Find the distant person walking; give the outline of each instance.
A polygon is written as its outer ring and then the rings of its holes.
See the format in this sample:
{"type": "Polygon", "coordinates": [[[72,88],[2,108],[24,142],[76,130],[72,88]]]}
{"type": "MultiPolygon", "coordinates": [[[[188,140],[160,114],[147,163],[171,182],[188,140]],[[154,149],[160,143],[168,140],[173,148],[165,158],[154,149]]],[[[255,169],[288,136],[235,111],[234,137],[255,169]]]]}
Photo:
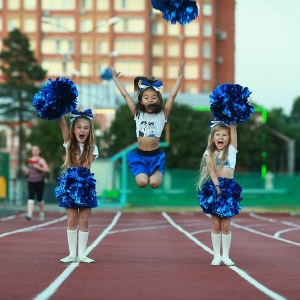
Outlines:
{"type": "Polygon", "coordinates": [[[39,147],[35,145],[31,147],[32,156],[28,160],[28,169],[26,169],[25,173],[27,177],[28,185],[28,191],[27,210],[26,219],[30,221],[33,219],[33,215],[35,200],[36,199],[38,203],[39,207],[39,220],[43,222],[45,218],[44,205],[45,202],[43,196],[45,184],[44,179],[44,174],[49,172],[49,167],[45,159],[41,157],[41,151],[39,147]]]}

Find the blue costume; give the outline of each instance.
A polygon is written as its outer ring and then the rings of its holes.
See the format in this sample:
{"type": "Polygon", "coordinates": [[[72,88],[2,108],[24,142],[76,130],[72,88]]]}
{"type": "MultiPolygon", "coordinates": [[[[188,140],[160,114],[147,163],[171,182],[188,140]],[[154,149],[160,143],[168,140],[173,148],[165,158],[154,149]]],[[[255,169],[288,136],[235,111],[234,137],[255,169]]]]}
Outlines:
{"type": "MultiPolygon", "coordinates": [[[[165,153],[159,148],[152,151],[144,151],[138,148],[137,150],[128,153],[127,157],[129,169],[134,176],[143,173],[148,174],[146,175],[151,176],[156,169],[163,174],[165,169],[165,153]]],[[[144,112],[140,112],[140,114],[134,118],[136,125],[136,132],[137,138],[142,137],[148,137],[159,138],[163,130],[164,126],[167,121],[164,116],[164,112],[162,111],[156,114],[151,114],[144,112]]]]}
{"type": "MultiPolygon", "coordinates": [[[[241,195],[242,189],[240,185],[233,179],[219,177],[219,187],[221,191],[221,194],[217,194],[217,191],[215,186],[211,179],[207,180],[203,185],[201,189],[198,193],[198,200],[203,212],[209,214],[221,217],[231,217],[238,214],[241,209],[240,202],[242,199],[241,195]]],[[[237,151],[230,143],[228,151],[228,158],[223,167],[224,168],[230,168],[235,169],[236,159],[236,155],[237,151]]],[[[221,151],[217,159],[217,165],[219,164],[223,154],[223,151],[221,151]]],[[[210,154],[206,149],[204,156],[210,154]]]]}
{"type": "MultiPolygon", "coordinates": [[[[98,206],[98,203],[96,195],[96,181],[94,178],[94,174],[90,172],[89,168],[81,166],[80,167],[71,167],[66,169],[66,172],[61,175],[57,180],[58,185],[55,189],[55,195],[59,202],[59,207],[70,208],[93,208],[98,206]]],[[[98,156],[98,147],[94,145],[93,155],[98,156]]],[[[83,144],[79,143],[80,149],[82,153],[83,150],[83,144]]],[[[67,143],[64,143],[64,147],[67,148],[67,143]]]]}

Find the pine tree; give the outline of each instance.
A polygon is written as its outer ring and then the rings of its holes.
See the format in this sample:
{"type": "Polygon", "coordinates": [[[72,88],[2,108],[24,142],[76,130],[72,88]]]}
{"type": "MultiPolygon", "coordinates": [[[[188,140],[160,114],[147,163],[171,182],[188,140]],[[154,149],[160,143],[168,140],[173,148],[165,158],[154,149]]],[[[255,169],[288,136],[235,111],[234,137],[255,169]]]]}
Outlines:
{"type": "Polygon", "coordinates": [[[30,49],[30,42],[27,36],[22,33],[19,29],[15,29],[10,32],[8,37],[3,40],[4,47],[2,52],[0,53],[1,65],[0,67],[3,75],[3,81],[0,85],[0,94],[1,102],[0,111],[8,120],[15,120],[18,124],[18,137],[19,141],[18,158],[18,169],[17,176],[22,177],[23,151],[25,143],[24,123],[32,119],[36,114],[35,110],[31,102],[34,95],[41,87],[36,84],[40,84],[46,75],[46,70],[43,70],[38,64],[33,53],[30,49]]]}

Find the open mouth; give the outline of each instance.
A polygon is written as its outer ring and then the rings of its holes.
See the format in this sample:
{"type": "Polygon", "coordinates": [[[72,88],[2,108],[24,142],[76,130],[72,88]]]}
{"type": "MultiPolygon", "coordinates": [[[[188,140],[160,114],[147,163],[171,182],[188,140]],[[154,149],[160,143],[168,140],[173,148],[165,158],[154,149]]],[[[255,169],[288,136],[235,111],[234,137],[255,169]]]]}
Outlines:
{"type": "Polygon", "coordinates": [[[222,147],[224,144],[224,142],[220,141],[217,142],[218,147],[222,147]]]}
{"type": "Polygon", "coordinates": [[[81,140],[85,138],[85,135],[84,134],[80,134],[79,137],[81,140]]]}
{"type": "Polygon", "coordinates": [[[157,104],[151,104],[147,105],[147,110],[154,110],[158,107],[157,104]]]}

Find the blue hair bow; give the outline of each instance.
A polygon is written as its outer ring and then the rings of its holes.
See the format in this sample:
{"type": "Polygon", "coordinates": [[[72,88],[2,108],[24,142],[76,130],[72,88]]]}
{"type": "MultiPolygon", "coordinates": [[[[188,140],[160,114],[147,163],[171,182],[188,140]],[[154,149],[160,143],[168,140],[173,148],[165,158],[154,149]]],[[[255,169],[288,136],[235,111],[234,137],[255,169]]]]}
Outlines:
{"type": "Polygon", "coordinates": [[[152,83],[146,80],[142,80],[140,87],[141,90],[143,90],[147,88],[152,88],[156,91],[160,91],[158,90],[163,87],[163,85],[162,81],[156,81],[152,83]]]}
{"type": "Polygon", "coordinates": [[[227,126],[227,127],[231,126],[222,121],[215,120],[211,120],[209,124],[210,127],[212,128],[219,124],[222,124],[227,126]]]}
{"type": "Polygon", "coordinates": [[[72,122],[75,118],[80,117],[85,117],[91,120],[93,119],[93,117],[92,110],[90,109],[84,110],[86,111],[81,112],[75,109],[73,110],[72,111],[70,117],[70,121],[72,122]]]}

